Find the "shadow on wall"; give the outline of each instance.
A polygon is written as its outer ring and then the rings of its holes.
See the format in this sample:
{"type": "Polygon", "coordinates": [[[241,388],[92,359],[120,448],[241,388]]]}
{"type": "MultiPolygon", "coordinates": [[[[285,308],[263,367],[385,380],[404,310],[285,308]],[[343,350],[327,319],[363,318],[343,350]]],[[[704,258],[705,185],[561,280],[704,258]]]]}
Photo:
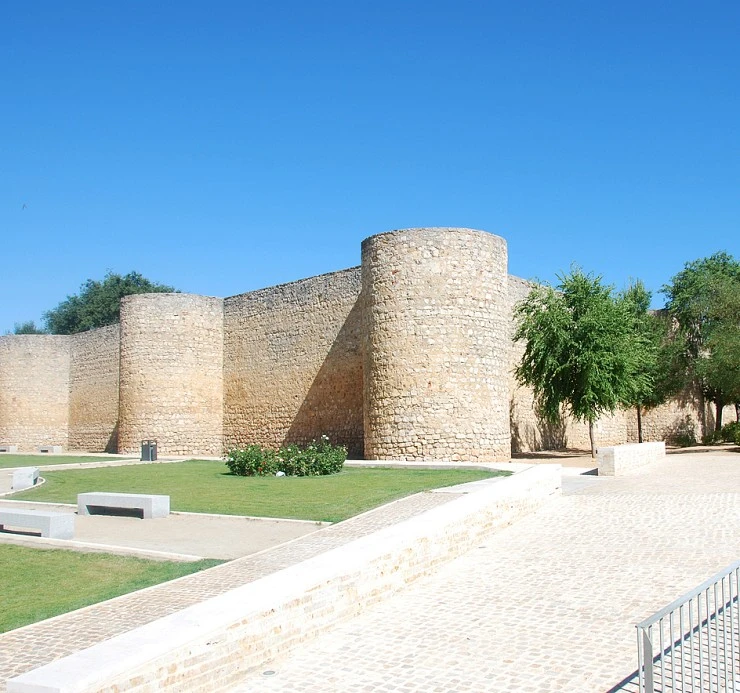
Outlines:
{"type": "Polygon", "coordinates": [[[679,405],[683,408],[690,408],[699,411],[700,415],[700,419],[701,431],[696,431],[694,422],[688,414],[673,422],[670,428],[665,435],[665,440],[670,441],[672,436],[688,436],[693,435],[695,439],[705,435],[708,430],[713,430],[714,426],[714,416],[711,405],[708,407],[704,399],[700,386],[696,385],[693,387],[688,387],[677,395],[677,400],[679,405]]]}
{"type": "Polygon", "coordinates": [[[109,439],[105,447],[104,452],[114,454],[118,453],[118,442],[119,424],[118,419],[109,437],[109,439]]]}
{"type": "Polygon", "coordinates": [[[518,453],[542,450],[563,450],[567,448],[566,424],[562,418],[554,424],[546,420],[535,408],[534,412],[535,420],[534,426],[525,424],[520,426],[518,419],[516,403],[512,397],[510,403],[510,424],[512,453],[518,453]]]}
{"type": "Polygon", "coordinates": [[[682,446],[694,445],[698,439],[698,433],[696,429],[694,420],[688,414],[684,416],[676,418],[665,431],[665,439],[666,443],[682,446]]]}
{"type": "Polygon", "coordinates": [[[361,326],[362,309],[360,296],[353,306],[321,366],[283,439],[282,444],[306,444],[326,434],[331,444],[347,446],[349,458],[362,459],[364,451],[363,414],[363,386],[361,326]]]}

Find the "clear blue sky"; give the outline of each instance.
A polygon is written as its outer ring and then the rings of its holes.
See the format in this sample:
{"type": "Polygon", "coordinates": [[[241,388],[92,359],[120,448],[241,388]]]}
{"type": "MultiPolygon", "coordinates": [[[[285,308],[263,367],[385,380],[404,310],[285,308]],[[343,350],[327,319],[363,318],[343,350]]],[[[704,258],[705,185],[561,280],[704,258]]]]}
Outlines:
{"type": "Polygon", "coordinates": [[[360,264],[360,240],[375,233],[412,226],[462,226],[488,230],[508,239],[510,273],[550,280],[575,262],[621,288],[634,276],[656,291],[688,261],[722,250],[740,256],[740,4],[736,2],[581,1],[539,2],[452,1],[234,2],[98,2],[6,0],[0,21],[0,333],[55,306],[89,278],[133,270],[188,292],[224,296],[360,264]]]}

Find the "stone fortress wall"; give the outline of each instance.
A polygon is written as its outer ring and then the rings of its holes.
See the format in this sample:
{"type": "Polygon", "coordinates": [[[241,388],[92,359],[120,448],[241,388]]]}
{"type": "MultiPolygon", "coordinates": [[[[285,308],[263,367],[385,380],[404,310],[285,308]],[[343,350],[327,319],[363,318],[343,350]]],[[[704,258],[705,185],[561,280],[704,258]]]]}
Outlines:
{"type": "Polygon", "coordinates": [[[0,337],[0,445],[18,445],[19,449],[32,450],[44,445],[60,445],[66,448],[69,442],[70,363],[71,339],[65,336],[47,335],[18,335],[0,337]]]}
{"type": "MultiPolygon", "coordinates": [[[[60,445],[69,450],[138,452],[141,440],[157,439],[161,455],[221,455],[225,449],[252,443],[270,446],[308,442],[322,434],[347,447],[354,458],[502,461],[514,452],[589,446],[587,426],[566,419],[559,427],[544,423],[535,412],[531,392],[516,385],[512,373],[524,346],[512,343],[514,304],[526,296],[531,284],[508,274],[505,239],[480,231],[450,228],[403,229],[370,237],[362,243],[362,266],[222,299],[188,294],[144,294],[123,298],[119,324],[71,336],[11,335],[0,337],[0,443],[31,451],[42,445],[60,445]]],[[[694,394],[643,415],[645,440],[658,440],[692,432],[697,438],[713,424],[710,409],[694,394]]],[[[636,441],[635,412],[618,412],[596,423],[598,445],[636,441]]],[[[734,408],[726,408],[725,421],[735,420],[734,408]]]]}
{"type": "Polygon", "coordinates": [[[254,443],[275,448],[285,442],[306,443],[323,434],[333,442],[347,446],[351,456],[363,457],[363,402],[361,276],[359,267],[224,299],[224,444],[228,448],[254,443]]]}
{"type": "Polygon", "coordinates": [[[70,352],[69,365],[69,434],[67,448],[77,450],[116,452],[118,448],[120,329],[119,324],[73,335],[68,338],[70,352]]]}

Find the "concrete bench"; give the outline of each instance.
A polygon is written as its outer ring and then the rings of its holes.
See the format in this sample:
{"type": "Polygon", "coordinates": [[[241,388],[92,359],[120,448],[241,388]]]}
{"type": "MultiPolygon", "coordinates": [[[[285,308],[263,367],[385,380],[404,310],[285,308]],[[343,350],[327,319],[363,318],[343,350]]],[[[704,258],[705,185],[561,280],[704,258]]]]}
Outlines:
{"type": "Polygon", "coordinates": [[[39,453],[62,454],[62,446],[50,445],[52,446],[43,446],[39,447],[39,453]]]}
{"type": "Polygon", "coordinates": [[[13,454],[17,453],[17,446],[15,445],[0,445],[0,453],[6,453],[13,454]]]}
{"type": "Polygon", "coordinates": [[[11,488],[13,491],[29,488],[37,484],[39,477],[39,467],[22,467],[13,470],[11,488]]]}
{"type": "Polygon", "coordinates": [[[598,466],[598,476],[622,476],[648,464],[661,460],[665,458],[665,442],[651,442],[650,443],[628,444],[599,448],[597,452],[598,466]]]}
{"type": "Polygon", "coordinates": [[[128,510],[140,510],[144,519],[164,517],[168,516],[170,512],[170,499],[169,495],[137,494],[102,492],[90,492],[78,494],[78,515],[91,515],[90,509],[97,510],[109,509],[128,510]]]}
{"type": "Polygon", "coordinates": [[[8,509],[1,508],[0,513],[0,530],[9,527],[16,529],[32,529],[39,530],[42,537],[61,539],[72,539],[74,534],[74,515],[70,513],[63,513],[38,510],[8,509]]]}

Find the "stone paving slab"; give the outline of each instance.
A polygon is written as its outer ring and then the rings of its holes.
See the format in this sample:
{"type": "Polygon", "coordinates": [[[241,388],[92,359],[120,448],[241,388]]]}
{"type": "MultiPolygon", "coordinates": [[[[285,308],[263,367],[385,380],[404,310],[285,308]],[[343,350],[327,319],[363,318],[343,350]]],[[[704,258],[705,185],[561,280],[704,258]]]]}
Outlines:
{"type": "Polygon", "coordinates": [[[65,656],[209,598],[213,597],[366,535],[397,523],[460,497],[457,493],[438,494],[421,493],[397,501],[263,552],[232,561],[217,567],[66,614],[0,635],[0,692],[5,692],[7,680],[24,672],[65,656]]]}
{"type": "Polygon", "coordinates": [[[409,589],[284,658],[266,664],[246,678],[232,693],[301,691],[311,693],[375,691],[432,692],[470,691],[501,692],[541,691],[596,692],[636,691],[630,678],[636,667],[635,624],[740,557],[740,454],[701,454],[672,456],[640,473],[625,478],[584,478],[584,483],[564,484],[564,496],[488,539],[480,546],[409,589]]]}

